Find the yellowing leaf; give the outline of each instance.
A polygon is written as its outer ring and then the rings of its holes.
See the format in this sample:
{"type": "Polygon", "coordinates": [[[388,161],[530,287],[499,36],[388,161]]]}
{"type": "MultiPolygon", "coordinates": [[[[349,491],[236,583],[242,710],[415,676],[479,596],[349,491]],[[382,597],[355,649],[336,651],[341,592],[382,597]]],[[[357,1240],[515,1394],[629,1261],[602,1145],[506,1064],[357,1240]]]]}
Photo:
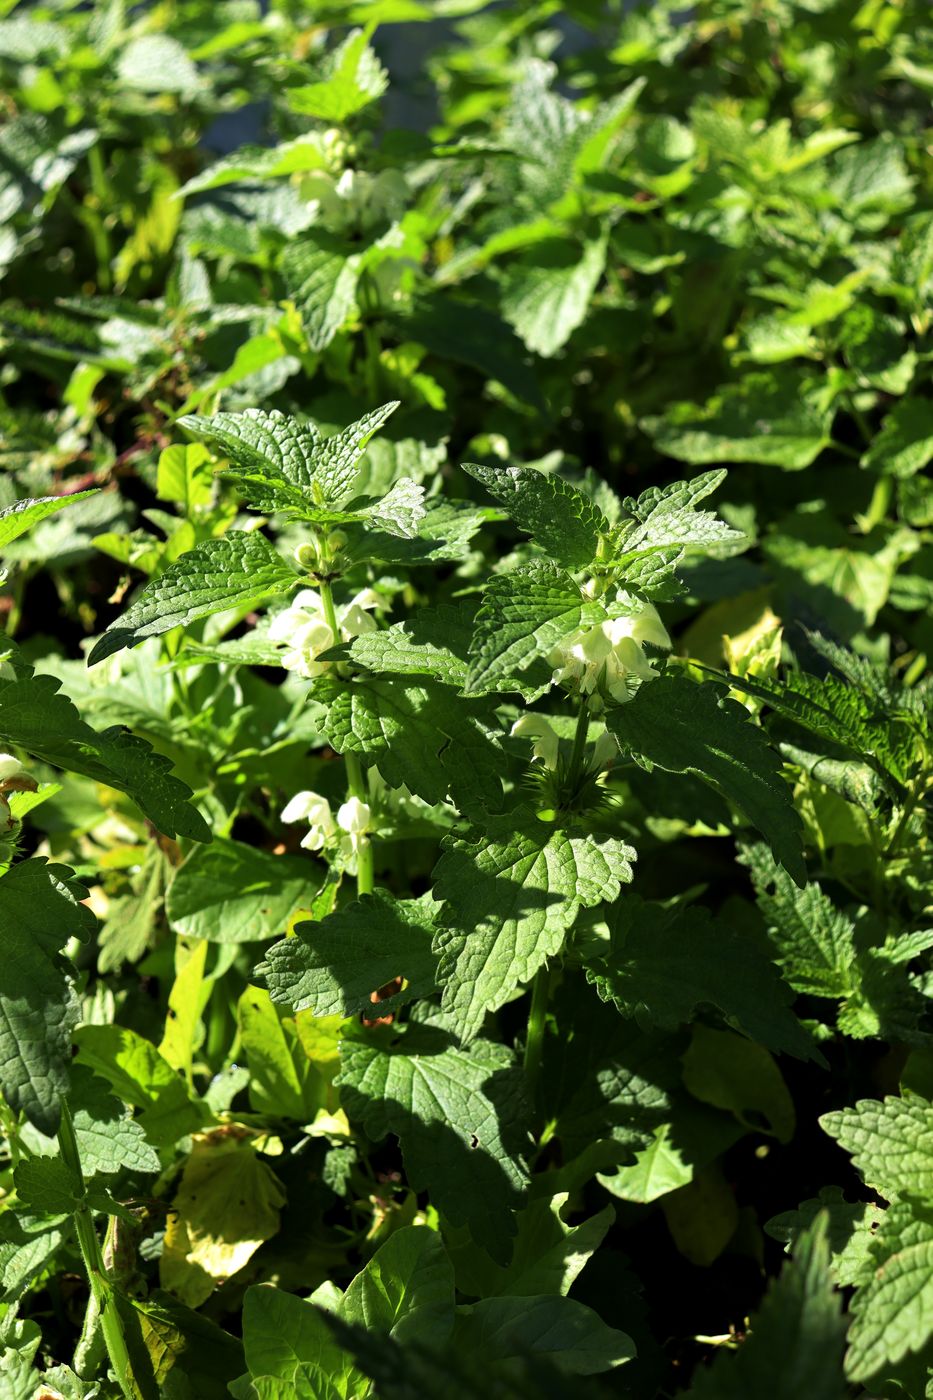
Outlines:
{"type": "Polygon", "coordinates": [[[168,1220],[160,1269],[161,1284],[191,1307],[199,1307],[217,1286],[241,1269],[264,1241],[277,1233],[280,1209],[285,1204],[285,1192],[277,1177],[240,1135],[242,1130],[226,1128],[198,1136],[186,1166],[168,1220]]]}

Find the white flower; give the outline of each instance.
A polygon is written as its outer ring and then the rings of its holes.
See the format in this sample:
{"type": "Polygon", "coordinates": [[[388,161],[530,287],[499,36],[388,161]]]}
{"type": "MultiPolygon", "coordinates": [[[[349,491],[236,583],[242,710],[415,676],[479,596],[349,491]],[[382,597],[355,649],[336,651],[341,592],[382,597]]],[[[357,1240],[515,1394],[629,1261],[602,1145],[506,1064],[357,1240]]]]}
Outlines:
{"type": "Polygon", "coordinates": [[[540,716],[528,713],[521,716],[513,725],[510,732],[511,736],[534,739],[533,751],[533,759],[540,759],[548,769],[556,769],[558,754],[558,736],[549,722],[540,716]]]}
{"type": "Polygon", "coordinates": [[[619,594],[618,602],[638,609],[619,618],[610,618],[593,627],[577,629],[563,638],[549,654],[549,662],[554,668],[552,679],[554,683],[574,683],[582,696],[592,696],[603,691],[619,703],[624,703],[634,695],[638,683],[653,679],[658,675],[643,651],[643,643],[670,648],[670,639],[654,607],[649,603],[637,604],[625,594],[619,594]]]}
{"type": "Polygon", "coordinates": [[[354,855],[358,853],[365,840],[371,824],[371,809],[368,804],[355,797],[350,797],[337,811],[337,825],[347,836],[341,839],[341,845],[348,848],[354,855]]]}
{"type": "Polygon", "coordinates": [[[619,748],[614,738],[608,731],[604,731],[597,740],[594,746],[592,767],[596,770],[601,770],[609,766],[619,756],[619,748]]]}
{"type": "Polygon", "coordinates": [[[0,783],[17,776],[24,771],[23,764],[13,756],[8,754],[0,754],[0,783]]]}
{"type": "Polygon", "coordinates": [[[306,678],[311,678],[324,673],[329,665],[317,658],[343,640],[374,630],[377,626],[369,611],[381,605],[381,599],[372,589],[363,590],[336,612],[339,634],[337,638],[326,617],[321,597],[315,590],[307,589],[298,593],[290,606],[277,614],[271,622],[268,634],[271,640],[287,646],[281,660],[284,667],[306,678]]]}
{"type": "Polygon", "coordinates": [[[313,852],[319,851],[336,836],[337,832],[329,801],[319,794],[311,791],[302,791],[295,795],[281,812],[282,820],[287,823],[308,821],[310,829],[300,843],[302,847],[313,852]]]}

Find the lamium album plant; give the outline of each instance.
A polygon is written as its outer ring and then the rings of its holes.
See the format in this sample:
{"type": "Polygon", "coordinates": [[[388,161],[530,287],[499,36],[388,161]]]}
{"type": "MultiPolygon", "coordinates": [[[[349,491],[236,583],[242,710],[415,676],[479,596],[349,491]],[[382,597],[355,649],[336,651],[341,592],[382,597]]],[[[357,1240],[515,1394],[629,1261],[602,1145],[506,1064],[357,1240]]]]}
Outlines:
{"type": "Polygon", "coordinates": [[[932,401],[933,194],[927,127],[933,28],[920,0],[700,0],[699,5],[398,0],[93,6],[21,3],[0,7],[0,343],[0,1400],[748,1400],[928,1400],[933,1393],[933,681],[932,401]]]}

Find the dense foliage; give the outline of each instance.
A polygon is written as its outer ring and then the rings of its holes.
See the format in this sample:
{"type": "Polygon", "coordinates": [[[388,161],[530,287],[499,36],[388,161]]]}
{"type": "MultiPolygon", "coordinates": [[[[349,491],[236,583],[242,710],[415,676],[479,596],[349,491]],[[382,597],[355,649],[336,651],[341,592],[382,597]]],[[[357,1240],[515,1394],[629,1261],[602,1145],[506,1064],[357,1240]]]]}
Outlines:
{"type": "Polygon", "coordinates": [[[933,394],[933,186],[927,114],[933,81],[933,20],[925,0],[664,0],[634,8],[598,0],[374,0],[7,4],[0,20],[0,341],[0,524],[5,632],[0,678],[0,1398],[489,1400],[582,1396],[923,1400],[933,1394],[933,760],[933,394]]]}

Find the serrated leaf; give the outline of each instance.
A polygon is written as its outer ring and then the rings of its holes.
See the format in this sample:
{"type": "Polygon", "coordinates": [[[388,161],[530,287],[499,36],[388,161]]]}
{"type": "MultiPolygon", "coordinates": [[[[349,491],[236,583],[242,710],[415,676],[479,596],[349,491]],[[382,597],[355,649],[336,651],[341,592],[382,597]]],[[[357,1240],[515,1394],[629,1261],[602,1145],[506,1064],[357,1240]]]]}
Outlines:
{"type": "Polygon", "coordinates": [[[95,916],[80,902],[86,894],[66,867],[31,858],[14,865],[0,877],[0,923],[4,930],[4,954],[0,964],[0,1086],[5,1100],[14,1111],[21,1111],[42,1132],[52,1137],[58,1130],[61,1097],[67,1093],[72,1030],[80,1017],[72,970],[61,951],[72,936],[86,941],[96,926],[95,916]]]}
{"type": "Polygon", "coordinates": [[[472,463],[462,463],[463,469],[484,485],[491,495],[505,505],[512,519],[524,530],[558,563],[570,569],[583,568],[595,559],[601,536],[609,534],[610,524],[596,504],[588,497],[557,475],[529,468],[484,466],[472,463]]]}
{"type": "Polygon", "coordinates": [[[535,661],[544,656],[565,636],[592,615],[593,622],[602,620],[604,610],[585,600],[579,587],[567,573],[551,565],[535,564],[489,578],[477,617],[470,649],[470,668],[464,690],[469,694],[480,694],[495,687],[499,679],[526,669],[535,661]]]}
{"type": "Polygon", "coordinates": [[[625,581],[636,582],[630,573],[636,566],[644,568],[644,555],[660,556],[655,562],[667,569],[677,563],[689,546],[704,547],[742,538],[741,533],[728,526],[711,511],[697,510],[697,503],[715,491],[726,478],[726,470],[713,470],[685,482],[678,482],[662,488],[649,488],[636,499],[626,498],[620,503],[625,517],[615,528],[612,537],[612,567],[620,573],[625,581]]]}
{"type": "Polygon", "coordinates": [[[501,1049],[479,1041],[467,1050],[457,1048],[446,1034],[431,1027],[412,1025],[391,1045],[381,1038],[362,1043],[346,1040],[341,1045],[342,1068],[337,1080],[345,1110],[376,1140],[392,1133],[399,1137],[408,1180],[414,1190],[428,1190],[437,1208],[455,1225],[468,1225],[477,1240],[497,1261],[507,1262],[515,1229],[513,1211],[519,1207],[528,1182],[526,1155],[531,1145],[521,1078],[501,1049]]]}
{"type": "Polygon", "coordinates": [[[681,677],[666,675],[641,687],[630,703],[607,710],[605,722],[624,750],[650,769],[653,765],[672,772],[694,774],[735,804],[766,838],[774,854],[801,887],[807,878],[801,847],[802,826],[793,806],[791,789],[780,775],[780,761],[769,745],[765,733],[751,721],[745,708],[727,697],[722,687],[712,683],[697,685],[681,677]]]}
{"type": "Polygon", "coordinates": [[[861,466],[898,478],[909,478],[924,468],[933,458],[933,403],[929,399],[911,398],[898,403],[888,415],[862,458],[861,466]]]}
{"type": "Polygon", "coordinates": [[[902,1202],[892,1205],[884,1215],[870,1246],[873,1269],[867,1283],[857,1290],[852,1303],[853,1321],[849,1331],[845,1368],[850,1380],[865,1382],[884,1368],[896,1366],[906,1355],[923,1350],[933,1334],[933,1208],[928,1202],[902,1202]]]}
{"type": "Polygon", "coordinates": [[[325,75],[320,82],[287,90],[286,100],[293,111],[333,123],[342,123],[380,96],[388,87],[388,76],[368,42],[367,32],[354,29],[328,58],[324,66],[325,75]]]}
{"type": "Polygon", "coordinates": [[[854,930],[851,922],[814,882],[800,890],[773,860],[764,846],[752,845],[744,849],[743,862],[749,866],[756,891],[756,899],[765,919],[778,964],[791,985],[797,992],[823,997],[846,997],[856,989],[854,930]]]}
{"type": "Polygon", "coordinates": [[[557,354],[584,320],[592,297],[605,269],[606,257],[606,240],[598,239],[586,243],[580,258],[578,245],[561,240],[549,240],[538,245],[532,254],[512,265],[505,276],[501,302],[503,316],[513,327],[528,349],[548,358],[557,354]]]}
{"type": "Polygon", "coordinates": [[[315,453],[314,466],[314,479],[327,502],[333,505],[343,505],[352,489],[362,457],[370,440],[400,405],[398,401],[390,401],[339,432],[323,440],[315,453]]]}
{"type": "Polygon", "coordinates": [[[76,1064],[71,1067],[69,1101],[84,1178],[88,1179],[99,1173],[112,1174],[124,1168],[130,1171],[157,1173],[161,1166],[158,1154],[146,1140],[143,1127],[111,1092],[105,1082],[82,1065],[76,1064]]]}
{"type": "Polygon", "coordinates": [[[408,618],[385,629],[362,634],[350,641],[346,647],[346,655],[355,663],[375,674],[402,675],[423,675],[456,688],[462,687],[467,675],[466,655],[472,633],[472,617],[446,604],[436,609],[421,609],[408,618]]]}
{"type": "Polygon", "coordinates": [[[842,1346],[845,1327],[840,1299],[833,1286],[825,1216],[820,1216],[814,1226],[801,1237],[779,1279],[772,1283],[752,1323],[750,1333],[735,1352],[721,1351],[711,1367],[698,1373],[688,1394],[688,1400],[749,1400],[750,1396],[767,1395],[770,1400],[844,1400],[848,1392],[842,1369],[842,1346]]]}
{"type": "Polygon", "coordinates": [[[914,1095],[900,1098],[887,1096],[883,1101],[861,1100],[852,1107],[824,1114],[819,1121],[824,1130],[851,1154],[866,1183],[886,1200],[893,1201],[903,1196],[929,1201],[933,1198],[933,1103],[914,1095]]]}
{"type": "Polygon", "coordinates": [[[347,684],[326,676],[312,685],[311,696],[327,708],[321,720],[323,734],[338,753],[355,752],[374,763],[390,787],[406,787],[432,805],[444,800],[451,790],[462,807],[479,803],[494,811],[501,803],[501,753],[481,724],[482,707],[465,705],[446,688],[427,682],[383,680],[362,676],[347,684]]]}
{"type": "Polygon", "coordinates": [[[160,636],[178,626],[187,626],[197,620],[234,607],[244,608],[291,590],[298,582],[298,576],[263,535],[256,532],[230,531],[226,536],[208,541],[185,553],[147,586],[135,603],[105,631],[91,651],[87,664],[94,665],[126,647],[134,646],[149,636],[160,636]]]}
{"type": "Polygon", "coordinates": [[[666,908],[630,895],[614,905],[609,917],[609,944],[600,944],[587,962],[587,975],[605,1001],[611,999],[624,1015],[634,1016],[639,1023],[670,1028],[692,1020],[698,1007],[710,1004],[753,1039],[775,1051],[786,1052],[803,1059],[815,1057],[812,1041],[788,1007],[793,995],[768,959],[766,947],[698,906],[666,908]]]}
{"type": "Polygon", "coordinates": [[[246,1292],[243,1308],[243,1332],[246,1363],[253,1381],[250,1393],[269,1400],[347,1400],[353,1369],[344,1350],[334,1339],[325,1321],[325,1313],[311,1302],[268,1285],[250,1287],[246,1292]]]}
{"type": "Polygon", "coordinates": [[[62,496],[22,499],[0,511],[0,552],[12,541],[29,530],[40,521],[77,502],[97,494],[97,490],[93,489],[62,496]]]}
{"type": "Polygon", "coordinates": [[[832,1253],[831,1266],[834,1278],[840,1287],[847,1287],[867,1281],[873,1272],[871,1253],[872,1240],[886,1212],[878,1205],[864,1202],[846,1202],[842,1188],[833,1186],[822,1187],[817,1197],[802,1202],[798,1208],[774,1217],[765,1224],[765,1233],[785,1243],[789,1253],[793,1244],[822,1212],[828,1217],[828,1237],[832,1253]]]}
{"type": "Polygon", "coordinates": [[[488,1011],[498,1008],[551,957],[559,953],[580,910],[617,898],[622,884],[631,880],[635,851],[615,838],[563,831],[538,821],[532,809],[525,808],[486,824],[484,830],[464,837],[447,837],[435,873],[434,898],[445,902],[433,944],[439,956],[438,977],[444,988],[443,1003],[464,1039],[477,1035],[488,1011]]]}
{"type": "Polygon", "coordinates": [[[182,835],[198,841],[210,841],[210,829],[190,800],[191,790],[171,773],[171,762],[141,739],[117,725],[98,732],[81,719],[73,702],[60,691],[60,682],[52,676],[25,674],[21,671],[16,680],[0,681],[0,743],[24,749],[35,757],[65,771],[82,774],[128,794],[156,827],[168,836],[182,835]]]}
{"type": "Polygon", "coordinates": [[[408,479],[402,479],[394,484],[379,501],[354,513],[356,517],[371,522],[374,527],[404,539],[417,538],[419,524],[425,517],[424,486],[408,479]]]}
{"type": "Polygon", "coordinates": [[[166,916],[177,933],[187,937],[228,944],[263,941],[280,935],[297,909],[308,907],[313,891],[307,860],[297,857],[276,854],[219,836],[210,845],[194,849],[178,870],[166,896],[166,916]]]}
{"type": "Polygon", "coordinates": [[[265,981],[274,1002],[291,1007],[294,1011],[311,1010],[316,1016],[351,1015],[371,1009],[374,992],[401,977],[405,988],[379,1001],[380,1015],[406,1001],[432,995],[436,985],[436,959],[431,946],[435,907],[431,898],[396,900],[383,890],[363,897],[318,922],[299,922],[292,935],[271,946],[255,973],[265,981]]]}
{"type": "Polygon", "coordinates": [[[310,349],[315,352],[323,350],[341,329],[354,309],[361,262],[360,254],[351,254],[340,241],[324,233],[313,233],[289,244],[281,259],[281,270],[289,297],[294,301],[300,314],[310,349]]]}

